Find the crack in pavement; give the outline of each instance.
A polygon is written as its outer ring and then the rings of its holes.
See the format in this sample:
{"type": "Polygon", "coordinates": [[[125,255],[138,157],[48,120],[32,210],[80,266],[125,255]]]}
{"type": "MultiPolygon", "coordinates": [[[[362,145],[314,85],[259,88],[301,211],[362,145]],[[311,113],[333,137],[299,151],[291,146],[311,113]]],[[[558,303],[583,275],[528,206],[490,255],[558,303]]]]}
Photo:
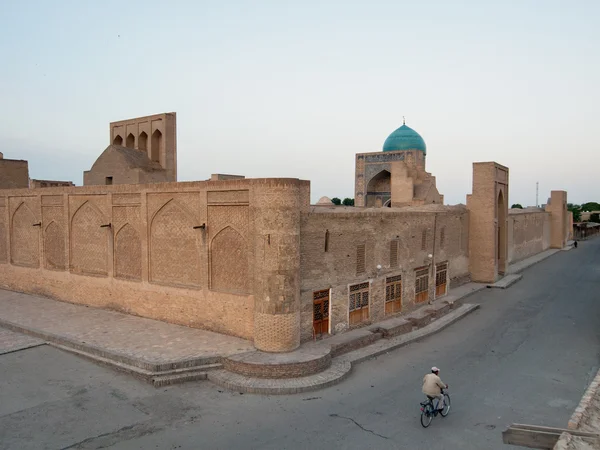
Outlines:
{"type": "Polygon", "coordinates": [[[348,420],[352,422],[364,431],[365,431],[381,438],[389,440],[390,438],[386,436],[376,433],[375,431],[364,428],[364,427],[351,417],[347,417],[336,414],[330,414],[330,417],[337,417],[342,418],[348,420]]]}

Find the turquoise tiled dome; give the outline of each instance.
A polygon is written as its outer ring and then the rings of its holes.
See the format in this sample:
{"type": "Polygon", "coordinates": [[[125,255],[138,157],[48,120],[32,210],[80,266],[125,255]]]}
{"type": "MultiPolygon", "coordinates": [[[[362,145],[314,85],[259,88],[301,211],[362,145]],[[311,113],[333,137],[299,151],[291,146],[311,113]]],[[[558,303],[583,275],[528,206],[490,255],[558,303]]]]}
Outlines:
{"type": "Polygon", "coordinates": [[[392,151],[415,150],[426,152],[426,145],[422,137],[415,131],[406,125],[403,125],[392,133],[391,133],[384,143],[383,147],[383,151],[392,151]]]}

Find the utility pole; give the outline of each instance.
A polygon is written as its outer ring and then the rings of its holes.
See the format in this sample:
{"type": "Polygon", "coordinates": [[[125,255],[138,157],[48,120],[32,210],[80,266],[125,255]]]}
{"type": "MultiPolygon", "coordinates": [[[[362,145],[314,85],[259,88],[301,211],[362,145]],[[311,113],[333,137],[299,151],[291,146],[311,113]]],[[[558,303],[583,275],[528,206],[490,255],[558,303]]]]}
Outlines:
{"type": "Polygon", "coordinates": [[[538,202],[539,196],[539,182],[536,182],[536,207],[539,207],[539,200],[538,202]]]}

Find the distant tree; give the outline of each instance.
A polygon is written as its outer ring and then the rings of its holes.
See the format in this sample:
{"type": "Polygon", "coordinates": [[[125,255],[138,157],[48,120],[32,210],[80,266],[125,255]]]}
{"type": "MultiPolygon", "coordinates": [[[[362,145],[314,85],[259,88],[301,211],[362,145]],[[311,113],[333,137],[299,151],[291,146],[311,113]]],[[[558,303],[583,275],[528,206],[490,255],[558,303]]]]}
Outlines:
{"type": "Polygon", "coordinates": [[[339,206],[342,203],[340,199],[336,197],[335,197],[331,199],[332,203],[339,206]]]}
{"type": "Polygon", "coordinates": [[[584,211],[590,211],[588,212],[595,211],[600,211],[600,204],[596,202],[588,202],[581,205],[581,210],[584,211]]]}
{"type": "Polygon", "coordinates": [[[354,199],[349,198],[345,198],[342,203],[345,206],[354,206],[354,199]]]}
{"type": "Polygon", "coordinates": [[[590,215],[590,222],[599,223],[600,223],[600,214],[598,213],[594,213],[590,215]]]}
{"type": "Polygon", "coordinates": [[[513,204],[511,207],[511,209],[523,209],[523,206],[520,204],[513,204]]]}
{"type": "Polygon", "coordinates": [[[567,207],[568,211],[572,212],[573,216],[573,221],[576,222],[580,222],[581,220],[581,212],[582,210],[580,205],[573,204],[568,202],[567,207]]]}

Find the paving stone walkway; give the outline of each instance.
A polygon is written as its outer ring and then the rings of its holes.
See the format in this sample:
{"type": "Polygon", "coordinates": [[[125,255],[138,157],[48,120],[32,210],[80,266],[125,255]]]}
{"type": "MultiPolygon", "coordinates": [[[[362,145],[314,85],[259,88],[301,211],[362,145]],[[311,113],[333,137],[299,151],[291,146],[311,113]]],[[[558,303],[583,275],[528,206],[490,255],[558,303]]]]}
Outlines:
{"type": "Polygon", "coordinates": [[[61,302],[41,297],[4,290],[0,290],[0,325],[13,330],[27,332],[43,339],[54,336],[77,343],[83,343],[92,347],[100,348],[107,352],[151,363],[165,363],[191,359],[208,358],[245,352],[255,349],[250,341],[213,332],[171,324],[121,313],[61,302]]]}

